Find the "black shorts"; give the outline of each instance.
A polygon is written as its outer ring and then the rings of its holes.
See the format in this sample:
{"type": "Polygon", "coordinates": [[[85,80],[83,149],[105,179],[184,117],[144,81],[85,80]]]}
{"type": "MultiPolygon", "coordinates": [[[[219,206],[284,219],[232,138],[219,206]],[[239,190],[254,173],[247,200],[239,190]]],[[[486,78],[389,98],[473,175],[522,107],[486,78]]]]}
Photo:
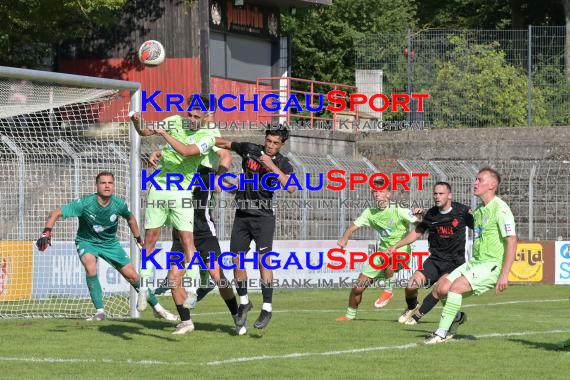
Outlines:
{"type": "Polygon", "coordinates": [[[428,257],[423,264],[423,269],[419,270],[426,278],[426,286],[430,287],[437,282],[442,275],[447,273],[448,274],[464,263],[464,261],[454,262],[446,261],[435,259],[428,257]]]}
{"type": "Polygon", "coordinates": [[[272,250],[273,239],[275,228],[275,216],[264,216],[252,215],[239,210],[236,210],[231,236],[230,247],[230,251],[234,253],[241,252],[248,252],[252,240],[256,241],[256,249],[261,255],[272,250]]]}
{"type": "MultiPolygon", "coordinates": [[[[204,262],[209,262],[210,256],[210,252],[214,252],[216,261],[221,254],[221,249],[217,237],[213,236],[206,236],[204,237],[195,237],[194,240],[195,246],[201,257],[204,262]]],[[[173,244],[171,250],[171,251],[176,252],[183,252],[183,249],[179,235],[177,230],[173,228],[172,233],[173,244]]]]}

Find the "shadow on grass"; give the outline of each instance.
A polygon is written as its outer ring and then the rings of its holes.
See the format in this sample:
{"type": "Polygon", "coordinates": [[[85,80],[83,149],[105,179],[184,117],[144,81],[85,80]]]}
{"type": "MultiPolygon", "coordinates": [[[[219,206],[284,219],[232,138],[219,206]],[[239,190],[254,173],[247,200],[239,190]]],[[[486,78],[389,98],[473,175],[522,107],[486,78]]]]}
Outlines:
{"type": "Polygon", "coordinates": [[[154,333],[142,327],[135,326],[127,324],[113,324],[109,325],[105,325],[99,326],[99,331],[105,333],[118,337],[125,340],[132,340],[134,336],[139,335],[145,337],[150,337],[163,340],[170,341],[176,341],[176,339],[169,337],[165,337],[154,333]]]}
{"type": "Polygon", "coordinates": [[[564,342],[559,342],[555,343],[549,342],[535,342],[524,339],[509,339],[509,341],[519,343],[535,349],[540,349],[548,351],[570,351],[570,339],[564,342]]]}

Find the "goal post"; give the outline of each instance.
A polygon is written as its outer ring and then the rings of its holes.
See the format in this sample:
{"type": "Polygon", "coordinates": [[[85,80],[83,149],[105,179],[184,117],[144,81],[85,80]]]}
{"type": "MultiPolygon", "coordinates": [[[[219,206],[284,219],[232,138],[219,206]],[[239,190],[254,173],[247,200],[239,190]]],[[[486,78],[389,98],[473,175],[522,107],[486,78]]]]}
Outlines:
{"type": "MultiPolygon", "coordinates": [[[[0,67],[0,287],[0,318],[58,317],[81,318],[92,315],[94,311],[85,281],[85,272],[80,262],[74,243],[78,218],[60,219],[53,229],[52,246],[45,252],[39,252],[34,243],[41,233],[49,212],[78,198],[95,192],[95,176],[102,171],[111,171],[115,174],[116,195],[126,200],[140,224],[140,137],[133,129],[128,115],[129,110],[140,111],[140,83],[109,79],[5,67],[0,67]]],[[[102,260],[98,260],[98,274],[103,290],[106,313],[111,317],[138,317],[135,291],[115,270],[102,260]]],[[[139,251],[126,222],[120,221],[118,233],[119,241],[129,254],[136,270],[139,266],[139,251]]]]}

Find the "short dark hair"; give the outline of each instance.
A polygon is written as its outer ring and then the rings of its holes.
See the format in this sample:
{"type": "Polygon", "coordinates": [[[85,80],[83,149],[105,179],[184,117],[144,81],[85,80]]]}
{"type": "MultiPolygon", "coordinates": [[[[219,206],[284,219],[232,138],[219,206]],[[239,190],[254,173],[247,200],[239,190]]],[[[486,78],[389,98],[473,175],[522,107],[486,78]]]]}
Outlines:
{"type": "Polygon", "coordinates": [[[113,181],[115,178],[113,173],[109,171],[101,171],[96,177],[96,185],[99,181],[100,177],[105,176],[109,176],[113,178],[113,181]]]}
{"type": "Polygon", "coordinates": [[[497,180],[499,186],[501,182],[501,177],[499,173],[495,170],[492,168],[488,166],[486,166],[479,170],[478,174],[482,173],[483,172],[487,172],[493,177],[497,180]]]}
{"type": "Polygon", "coordinates": [[[446,189],[448,189],[450,193],[451,191],[451,186],[448,182],[440,181],[436,183],[435,182],[434,188],[434,190],[436,186],[444,186],[448,188],[446,189]]]}
{"type": "Polygon", "coordinates": [[[373,181],[373,185],[380,188],[384,186],[385,182],[383,178],[375,178],[373,181]]]}
{"type": "MultiPolygon", "coordinates": [[[[208,95],[204,94],[200,94],[199,97],[202,103],[205,107],[206,108],[206,112],[215,112],[216,110],[217,100],[214,94],[208,95]],[[210,96],[212,97],[213,103],[213,111],[210,111],[210,104],[211,106],[210,100],[210,96]]],[[[188,100],[188,104],[189,104],[193,101],[194,97],[195,94],[193,94],[187,98],[188,100]]],[[[196,108],[201,108],[198,106],[194,106],[193,109],[196,108]]]]}
{"type": "Polygon", "coordinates": [[[282,124],[274,125],[273,124],[269,126],[268,127],[266,131],[266,137],[270,135],[273,136],[279,136],[281,139],[282,143],[284,143],[288,140],[289,136],[289,132],[287,128],[283,125],[282,124]]]}

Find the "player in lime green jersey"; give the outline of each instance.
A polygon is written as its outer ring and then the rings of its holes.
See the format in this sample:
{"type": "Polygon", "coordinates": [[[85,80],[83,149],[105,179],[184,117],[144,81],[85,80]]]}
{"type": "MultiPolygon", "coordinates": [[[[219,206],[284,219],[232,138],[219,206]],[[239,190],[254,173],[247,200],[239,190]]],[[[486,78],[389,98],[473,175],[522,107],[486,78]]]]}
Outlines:
{"type": "MultiPolygon", "coordinates": [[[[67,218],[74,217],[79,217],[79,225],[75,241],[79,258],[86,271],[86,281],[92,301],[96,309],[96,313],[88,320],[105,320],[105,313],[103,301],[103,294],[97,274],[97,259],[101,258],[117,269],[128,282],[138,291],[139,287],[139,277],[131,262],[130,257],[121,246],[117,238],[117,230],[120,216],[126,219],[137,243],[143,244],[136,219],[124,201],[114,195],[115,184],[113,174],[109,172],[100,172],[96,178],[96,193],[78,199],[73,202],[56,209],[50,213],[43,232],[36,244],[40,251],[45,251],[51,243],[52,229],[59,217],[67,218]]],[[[148,302],[152,305],[157,316],[169,320],[177,320],[176,316],[164,309],[151,292],[147,292],[148,302]]]]}
{"type": "Polygon", "coordinates": [[[464,314],[459,312],[463,298],[473,295],[480,295],[493,288],[499,293],[506,289],[508,284],[508,274],[515,259],[517,242],[514,217],[508,205],[496,195],[501,181],[499,173],[489,167],[485,167],[479,171],[475,182],[474,193],[483,203],[474,212],[474,237],[472,258],[467,262],[453,271],[444,279],[440,279],[437,285],[437,292],[439,300],[447,298],[441,317],[438,329],[425,341],[426,345],[445,342],[452,338],[458,325],[464,322],[464,314]]]}
{"type": "MultiPolygon", "coordinates": [[[[366,209],[345,232],[343,236],[337,243],[339,247],[344,248],[348,243],[350,236],[359,228],[365,226],[371,227],[379,232],[380,242],[377,250],[384,252],[390,247],[407,235],[410,226],[419,222],[412,210],[398,207],[392,207],[389,203],[392,194],[388,187],[385,190],[373,190],[374,198],[379,207],[366,209]],[[382,207],[385,203],[386,207],[382,207]]],[[[395,272],[390,265],[382,270],[374,269],[368,262],[358,277],[359,283],[352,288],[349,298],[348,307],[345,315],[336,319],[340,321],[346,321],[355,319],[358,307],[361,302],[363,292],[373,280],[382,278],[390,280],[395,272]]],[[[377,255],[374,259],[374,264],[380,267],[383,263],[383,258],[377,255]]],[[[378,187],[383,187],[384,182],[381,178],[374,181],[374,185],[378,187]]],[[[405,246],[398,251],[411,253],[411,246],[405,246]]],[[[388,302],[392,297],[392,290],[389,285],[384,292],[389,294],[388,302]]],[[[399,265],[396,271],[403,268],[399,265]]]]}
{"type": "MultiPolygon", "coordinates": [[[[167,143],[162,150],[159,166],[160,172],[154,177],[157,184],[165,190],[150,189],[147,200],[147,204],[158,204],[159,201],[174,205],[170,208],[152,207],[146,209],[145,222],[145,248],[147,252],[152,252],[160,236],[161,228],[166,225],[170,225],[178,231],[184,252],[184,263],[190,263],[193,255],[196,250],[193,236],[194,210],[188,207],[182,207],[183,198],[190,198],[192,193],[188,189],[194,175],[197,171],[203,155],[207,154],[215,144],[215,136],[206,129],[198,134],[191,130],[192,123],[209,119],[212,113],[208,111],[197,110],[195,106],[187,113],[191,120],[185,119],[178,115],[165,119],[166,129],[155,128],[150,130],[142,128],[136,114],[132,114],[131,118],[138,133],[142,136],[157,134],[161,135],[167,143]],[[179,173],[183,176],[180,183],[181,190],[175,185],[171,185],[171,189],[167,188],[167,173],[179,173]]],[[[178,325],[174,334],[183,334],[193,331],[194,326],[190,316],[190,310],[184,306],[187,296],[181,280],[185,273],[185,269],[180,269],[174,264],[169,271],[168,278],[173,282],[172,295],[182,322],[178,325]]],[[[201,94],[200,99],[208,110],[210,107],[210,98],[201,94]]],[[[138,304],[144,306],[144,300],[138,304]]],[[[189,103],[194,97],[189,97],[189,103]]]]}

